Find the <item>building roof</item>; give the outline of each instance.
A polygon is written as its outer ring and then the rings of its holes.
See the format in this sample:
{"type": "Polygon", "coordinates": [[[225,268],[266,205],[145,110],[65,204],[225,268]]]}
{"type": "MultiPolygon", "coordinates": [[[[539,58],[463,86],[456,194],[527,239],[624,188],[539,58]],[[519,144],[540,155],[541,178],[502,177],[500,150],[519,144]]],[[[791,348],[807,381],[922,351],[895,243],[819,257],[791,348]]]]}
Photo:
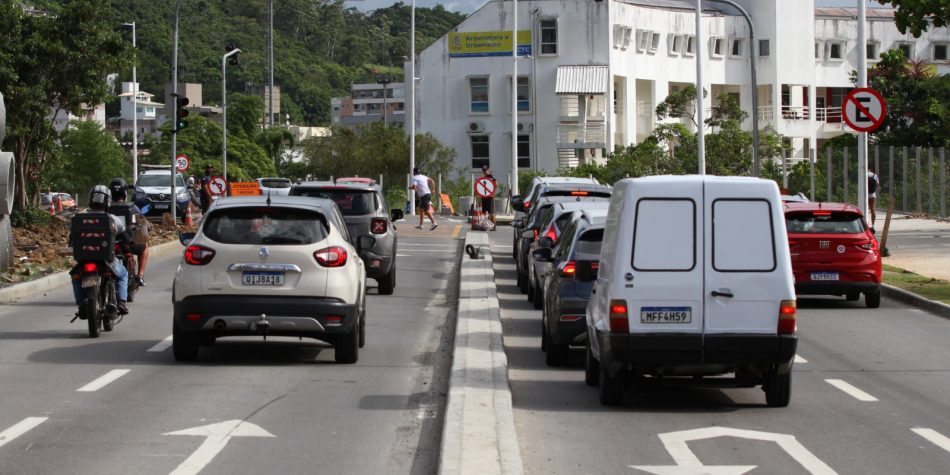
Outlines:
{"type": "Polygon", "coordinates": [[[558,67],[556,81],[555,93],[569,95],[598,94],[606,94],[607,90],[608,68],[606,65],[565,65],[558,67]]]}
{"type": "MultiPolygon", "coordinates": [[[[826,7],[828,8],[815,8],[815,18],[828,18],[849,19],[856,20],[858,15],[857,8],[826,7]]],[[[866,8],[866,18],[869,20],[893,20],[895,12],[894,8],[866,8]]]]}
{"type": "MultiPolygon", "coordinates": [[[[616,0],[622,3],[647,7],[681,10],[695,11],[696,7],[696,0],[616,0]]],[[[703,11],[710,12],[717,12],[722,14],[735,15],[741,15],[741,13],[730,6],[726,4],[720,4],[709,2],[705,2],[702,7],[703,11]]]]}

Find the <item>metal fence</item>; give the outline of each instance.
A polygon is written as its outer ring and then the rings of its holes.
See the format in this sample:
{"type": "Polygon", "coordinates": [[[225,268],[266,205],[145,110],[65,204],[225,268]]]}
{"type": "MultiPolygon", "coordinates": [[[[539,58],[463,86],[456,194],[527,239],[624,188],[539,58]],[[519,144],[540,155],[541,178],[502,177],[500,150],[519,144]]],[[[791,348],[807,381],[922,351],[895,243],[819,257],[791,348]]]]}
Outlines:
{"type": "MultiPolygon", "coordinates": [[[[895,211],[907,213],[924,213],[931,216],[947,217],[947,190],[948,172],[945,148],[870,146],[868,152],[868,164],[879,176],[876,207],[884,210],[893,199],[895,211]]],[[[827,148],[817,158],[814,164],[814,190],[811,184],[810,162],[806,161],[798,164],[789,171],[789,187],[796,192],[801,191],[820,201],[857,203],[858,179],[868,180],[857,175],[857,147],[846,147],[838,149],[827,148]]]]}

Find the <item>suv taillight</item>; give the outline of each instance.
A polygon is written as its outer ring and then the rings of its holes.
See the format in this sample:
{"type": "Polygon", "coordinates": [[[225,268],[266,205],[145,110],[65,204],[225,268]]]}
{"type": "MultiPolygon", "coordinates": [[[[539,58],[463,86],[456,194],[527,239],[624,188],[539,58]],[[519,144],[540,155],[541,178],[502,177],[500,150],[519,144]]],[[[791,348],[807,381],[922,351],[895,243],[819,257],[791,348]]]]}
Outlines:
{"type": "Polygon", "coordinates": [[[370,229],[373,234],[382,234],[386,233],[387,229],[387,223],[385,219],[381,218],[372,218],[370,225],[370,229]]]}
{"type": "Polygon", "coordinates": [[[523,202],[524,209],[526,210],[526,211],[530,209],[531,203],[530,199],[523,202]]]}
{"type": "Polygon", "coordinates": [[[797,310],[795,300],[782,300],[780,304],[780,310],[778,326],[778,335],[785,335],[794,334],[796,330],[797,310]]]}
{"type": "Polygon", "coordinates": [[[314,252],[314,257],[321,266],[328,267],[341,267],[346,265],[348,256],[345,248],[338,246],[328,247],[314,252]]]}
{"type": "Polygon", "coordinates": [[[545,236],[549,238],[553,241],[557,240],[557,234],[554,228],[554,224],[551,224],[551,225],[545,234],[545,236]]]}
{"type": "Polygon", "coordinates": [[[609,323],[611,332],[625,333],[629,333],[628,308],[625,300],[611,300],[610,303],[609,323]]]}
{"type": "Polygon", "coordinates": [[[215,254],[215,251],[206,247],[195,245],[187,246],[184,256],[186,263],[199,266],[208,264],[213,258],[215,254]]]}
{"type": "Polygon", "coordinates": [[[536,242],[537,241],[539,236],[539,232],[538,229],[534,229],[533,232],[533,238],[536,242]]]}
{"type": "Polygon", "coordinates": [[[561,274],[562,277],[573,277],[576,272],[576,261],[568,261],[562,269],[561,274]]]}

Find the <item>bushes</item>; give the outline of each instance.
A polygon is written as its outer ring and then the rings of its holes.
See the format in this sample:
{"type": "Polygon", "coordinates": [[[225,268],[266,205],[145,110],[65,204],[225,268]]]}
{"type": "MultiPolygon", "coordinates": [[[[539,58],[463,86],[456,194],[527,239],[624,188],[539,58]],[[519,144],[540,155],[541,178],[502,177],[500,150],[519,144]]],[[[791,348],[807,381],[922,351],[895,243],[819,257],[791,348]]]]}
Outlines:
{"type": "Polygon", "coordinates": [[[18,228],[34,226],[45,226],[49,224],[53,218],[48,211],[34,207],[30,207],[23,210],[14,210],[11,215],[11,225],[18,228]]]}

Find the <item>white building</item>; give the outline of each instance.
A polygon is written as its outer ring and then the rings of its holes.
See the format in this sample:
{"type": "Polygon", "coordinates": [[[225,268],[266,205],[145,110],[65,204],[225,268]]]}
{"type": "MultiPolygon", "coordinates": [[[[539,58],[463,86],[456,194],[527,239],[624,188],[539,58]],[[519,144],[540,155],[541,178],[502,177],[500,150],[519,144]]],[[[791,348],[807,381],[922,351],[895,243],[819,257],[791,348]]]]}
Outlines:
{"type": "Polygon", "coordinates": [[[98,123],[101,127],[105,128],[106,116],[105,103],[92,106],[85,104],[81,105],[81,109],[79,115],[75,115],[64,110],[60,110],[57,112],[55,107],[51,108],[47,119],[51,121],[53,127],[57,134],[61,134],[68,126],[70,121],[90,121],[98,123]]]}
{"type": "MultiPolygon", "coordinates": [[[[736,96],[744,111],[752,111],[748,26],[743,16],[730,7],[706,1],[702,20],[703,42],[696,44],[695,0],[536,0],[517,2],[519,39],[517,155],[520,167],[550,171],[602,157],[615,147],[639,142],[650,135],[656,125],[655,108],[672,92],[696,81],[696,46],[701,46],[705,88],[709,93],[702,106],[708,111],[723,92],[736,96]]],[[[864,49],[857,44],[856,9],[815,8],[812,0],[736,0],[753,18],[756,41],[757,94],[760,129],[769,125],[790,140],[794,157],[806,157],[826,139],[842,133],[840,108],[843,97],[852,86],[850,75],[864,49]]],[[[428,132],[457,151],[457,166],[475,169],[489,163],[499,176],[511,169],[511,7],[511,1],[491,1],[419,55],[417,66],[417,132],[428,132]]],[[[947,58],[950,35],[947,28],[932,28],[918,39],[898,33],[890,9],[867,9],[869,67],[886,49],[905,48],[911,57],[932,62],[941,75],[950,72],[947,58]]],[[[751,130],[751,117],[743,125],[751,130]]]]}
{"type": "Polygon", "coordinates": [[[355,125],[373,122],[403,123],[405,118],[406,87],[404,83],[366,83],[362,84],[353,84],[351,88],[351,96],[342,98],[331,98],[331,120],[332,124],[355,125]]]}
{"type": "Polygon", "coordinates": [[[164,105],[153,101],[154,94],[144,92],[139,89],[139,83],[122,82],[122,93],[118,95],[120,102],[119,136],[123,137],[127,134],[132,135],[133,125],[137,125],[140,139],[146,134],[159,135],[158,128],[164,121],[159,117],[164,105]],[[133,124],[133,117],[137,123],[133,124]]]}

